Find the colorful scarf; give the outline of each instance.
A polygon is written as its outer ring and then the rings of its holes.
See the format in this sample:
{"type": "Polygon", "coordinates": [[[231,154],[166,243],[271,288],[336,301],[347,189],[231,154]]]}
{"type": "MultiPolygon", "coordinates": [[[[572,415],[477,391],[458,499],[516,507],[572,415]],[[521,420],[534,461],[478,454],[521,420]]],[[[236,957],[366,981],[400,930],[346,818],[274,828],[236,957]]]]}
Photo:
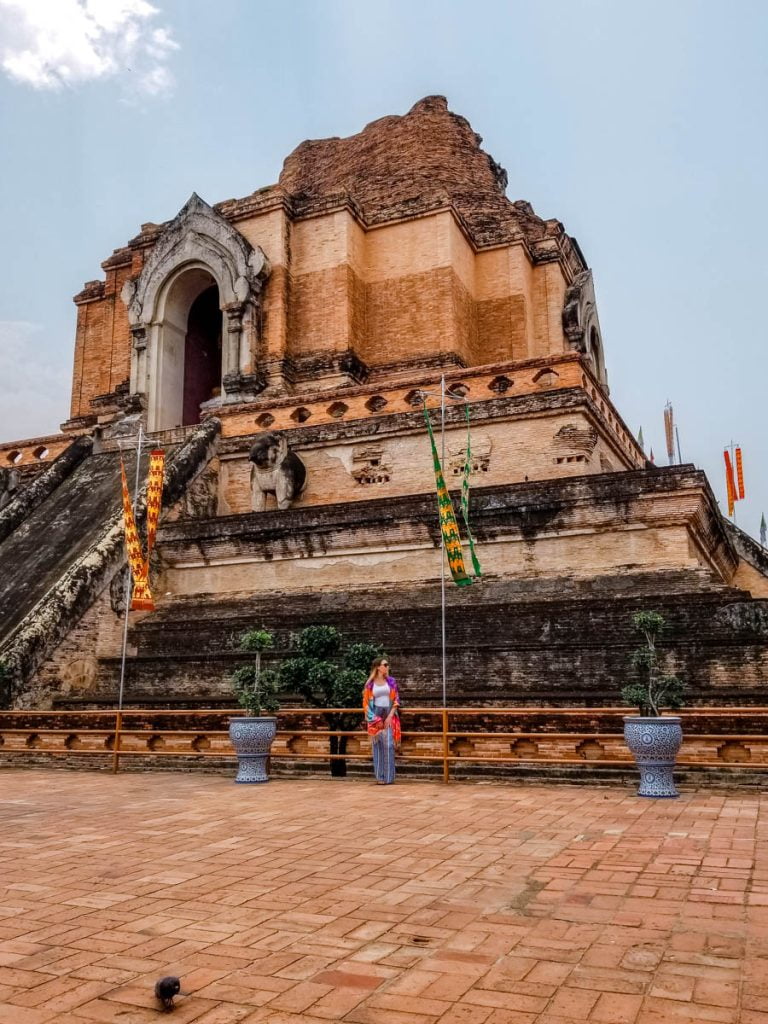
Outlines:
{"type": "MultiPolygon", "coordinates": [[[[363,695],[363,708],[368,734],[374,736],[383,730],[383,719],[376,712],[373,700],[373,681],[369,680],[364,686],[363,695]]],[[[390,707],[393,711],[391,727],[395,744],[399,745],[401,738],[401,728],[399,712],[400,705],[399,690],[396,680],[389,675],[386,681],[389,687],[390,707]]]]}

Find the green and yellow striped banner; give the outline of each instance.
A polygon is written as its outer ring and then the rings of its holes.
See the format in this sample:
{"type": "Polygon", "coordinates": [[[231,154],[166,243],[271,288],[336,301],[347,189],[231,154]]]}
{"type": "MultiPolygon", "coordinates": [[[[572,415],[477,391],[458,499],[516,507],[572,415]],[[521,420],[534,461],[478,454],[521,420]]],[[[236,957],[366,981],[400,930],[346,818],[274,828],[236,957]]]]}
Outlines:
{"type": "Polygon", "coordinates": [[[447,488],[435,441],[428,410],[424,402],[423,412],[429,435],[432,452],[437,491],[439,520],[452,578],[459,587],[469,585],[482,575],[481,567],[474,548],[474,543],[469,524],[469,499],[471,463],[471,444],[468,406],[464,405],[467,423],[467,443],[461,493],[461,511],[467,534],[473,568],[474,576],[467,575],[460,534],[450,495],[447,488]]]}

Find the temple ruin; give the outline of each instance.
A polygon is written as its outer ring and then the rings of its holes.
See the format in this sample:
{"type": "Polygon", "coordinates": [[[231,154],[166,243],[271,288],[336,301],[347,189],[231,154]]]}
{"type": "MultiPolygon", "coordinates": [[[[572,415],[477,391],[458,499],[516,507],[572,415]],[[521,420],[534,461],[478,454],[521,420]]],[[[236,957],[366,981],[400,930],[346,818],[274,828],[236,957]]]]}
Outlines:
{"type": "MultiPolygon", "coordinates": [[[[448,591],[449,695],[456,702],[588,706],[616,703],[626,675],[632,611],[659,608],[670,623],[670,650],[696,704],[763,704],[768,668],[768,560],[761,549],[724,520],[705,475],[690,465],[652,466],[611,400],[606,365],[616,339],[603,340],[590,267],[578,244],[557,220],[539,218],[529,203],[506,198],[507,176],[466,121],[433,95],[402,116],[383,117],[352,137],[304,142],[287,157],[278,183],[211,206],[195,194],[164,224],[149,223],[101,264],[104,274],[74,297],[78,312],[70,414],[58,434],[0,444],[0,660],[8,667],[2,695],[6,708],[111,707],[115,702],[122,636],[125,567],[120,500],[119,446],[142,426],[168,454],[164,510],[151,572],[157,611],[131,614],[126,701],[140,706],[229,707],[232,638],[247,625],[265,623],[286,643],[291,631],[310,622],[334,623],[349,638],[382,642],[410,700],[437,701],[440,695],[440,538],[421,391],[439,388],[440,377],[469,403],[473,436],[472,523],[484,569],[483,583],[448,591]],[[250,454],[260,444],[264,462],[255,478],[250,454]]],[[[447,416],[445,476],[458,489],[464,464],[465,411],[455,402],[447,416]]]]}

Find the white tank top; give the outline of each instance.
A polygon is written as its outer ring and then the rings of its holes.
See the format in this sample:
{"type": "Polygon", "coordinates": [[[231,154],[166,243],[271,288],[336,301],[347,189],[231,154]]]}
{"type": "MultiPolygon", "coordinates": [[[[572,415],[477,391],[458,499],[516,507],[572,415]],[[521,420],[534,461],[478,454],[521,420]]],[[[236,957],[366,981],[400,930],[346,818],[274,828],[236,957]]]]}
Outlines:
{"type": "Polygon", "coordinates": [[[373,688],[373,702],[375,707],[389,708],[390,704],[390,689],[388,683],[374,683],[373,688]]]}

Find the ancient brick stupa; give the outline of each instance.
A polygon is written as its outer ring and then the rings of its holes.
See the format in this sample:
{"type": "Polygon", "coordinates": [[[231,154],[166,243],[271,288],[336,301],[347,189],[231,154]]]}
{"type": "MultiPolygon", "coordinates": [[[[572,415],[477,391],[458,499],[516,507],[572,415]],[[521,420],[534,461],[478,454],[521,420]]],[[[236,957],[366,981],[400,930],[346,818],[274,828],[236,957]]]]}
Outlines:
{"type": "MultiPolygon", "coordinates": [[[[152,579],[158,610],[131,615],[128,702],[232,703],[226,678],[233,635],[246,625],[268,624],[280,638],[307,622],[333,622],[349,637],[383,642],[413,699],[440,698],[440,542],[431,459],[420,392],[438,390],[440,379],[469,403],[473,439],[471,516],[484,571],[483,582],[448,592],[449,687],[452,700],[614,705],[626,674],[630,615],[639,607],[659,608],[670,621],[670,648],[697,701],[760,702],[768,655],[768,568],[757,547],[725,525],[704,474],[687,465],[653,468],[611,402],[591,272],[579,247],[557,220],[541,220],[527,202],[506,198],[507,176],[443,97],[427,97],[402,116],[384,117],[350,138],[304,142],[286,159],[278,184],[211,206],[194,194],[170,222],[149,225],[102,263],[105,279],[88,282],[79,294],[71,411],[60,434],[0,445],[4,507],[0,511],[0,655],[9,670],[4,701],[28,708],[81,699],[111,707],[115,699],[125,575],[117,447],[142,427],[167,450],[168,472],[152,579]]],[[[447,413],[446,477],[458,489],[465,460],[464,407],[454,401],[447,413]]]]}

